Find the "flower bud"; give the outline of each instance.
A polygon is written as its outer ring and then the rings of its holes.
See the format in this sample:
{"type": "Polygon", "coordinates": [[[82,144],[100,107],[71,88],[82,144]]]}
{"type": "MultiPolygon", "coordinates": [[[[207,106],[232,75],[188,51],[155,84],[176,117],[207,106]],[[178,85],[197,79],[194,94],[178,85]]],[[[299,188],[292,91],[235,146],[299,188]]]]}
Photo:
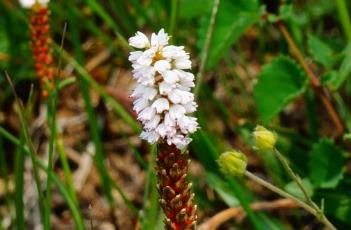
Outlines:
{"type": "Polygon", "coordinates": [[[234,150],[233,150],[221,154],[217,162],[223,174],[228,175],[235,176],[239,176],[243,175],[246,170],[247,162],[247,157],[242,153],[238,151],[234,150]]]}
{"type": "Polygon", "coordinates": [[[269,150],[273,149],[277,140],[277,135],[271,131],[262,126],[258,125],[253,133],[253,134],[255,141],[255,148],[257,148],[259,150],[269,150]]]}

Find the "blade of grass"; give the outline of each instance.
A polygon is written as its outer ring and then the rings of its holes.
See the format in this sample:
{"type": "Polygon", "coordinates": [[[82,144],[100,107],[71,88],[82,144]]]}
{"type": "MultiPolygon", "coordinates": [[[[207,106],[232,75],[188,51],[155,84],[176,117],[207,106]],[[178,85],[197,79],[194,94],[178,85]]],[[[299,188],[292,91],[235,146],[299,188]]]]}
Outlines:
{"type": "MultiPolygon", "coordinates": [[[[84,101],[88,117],[88,121],[90,134],[93,140],[95,148],[94,160],[101,178],[103,191],[106,197],[109,204],[111,218],[115,219],[114,213],[115,209],[115,205],[110,183],[110,177],[107,171],[105,163],[103,146],[101,138],[101,133],[97,123],[98,119],[91,102],[90,90],[88,82],[85,78],[80,77],[79,79],[80,87],[84,101]]],[[[71,37],[75,56],[78,63],[82,65],[84,62],[84,55],[80,43],[80,37],[78,29],[71,29],[71,37]]],[[[75,23],[77,22],[74,17],[70,17],[70,23],[72,24],[72,28],[79,28],[75,23]]]]}
{"type": "Polygon", "coordinates": [[[131,16],[127,7],[124,1],[122,1],[108,0],[109,4],[111,7],[111,12],[115,12],[115,16],[120,24],[123,25],[123,26],[129,35],[133,33],[136,29],[137,28],[135,22],[131,16]]]}
{"type": "MultiPolygon", "coordinates": [[[[150,230],[154,229],[155,225],[151,225],[151,223],[155,224],[157,222],[154,222],[155,208],[158,206],[158,203],[154,201],[155,197],[154,193],[153,188],[156,188],[156,176],[154,172],[153,173],[154,163],[156,159],[157,151],[157,147],[156,145],[152,145],[150,149],[151,154],[149,163],[148,164],[146,181],[145,182],[145,186],[143,202],[143,212],[141,217],[142,229],[145,230],[150,229],[150,230]]],[[[156,217],[157,219],[157,214],[156,217]]]]}
{"type": "Polygon", "coordinates": [[[74,189],[72,177],[72,173],[68,163],[67,157],[64,148],[64,146],[59,134],[57,132],[56,135],[56,141],[57,149],[59,156],[60,161],[62,165],[64,174],[65,182],[66,187],[67,185],[67,191],[69,192],[70,196],[74,202],[78,205],[78,200],[74,189]]]}
{"type": "Polygon", "coordinates": [[[116,24],[114,20],[104,9],[96,0],[86,0],[87,3],[93,11],[94,11],[105,21],[108,26],[112,28],[117,35],[119,40],[120,40],[122,46],[128,50],[130,49],[130,47],[125,37],[122,35],[120,27],[116,24]]]}
{"type": "Polygon", "coordinates": [[[15,218],[12,216],[11,207],[11,203],[10,199],[11,195],[9,191],[9,184],[8,167],[5,155],[3,139],[4,138],[0,137],[0,177],[4,179],[4,193],[3,191],[6,207],[8,212],[11,218],[12,221],[15,218]]]}
{"type": "Polygon", "coordinates": [[[14,95],[17,107],[16,111],[19,117],[25,140],[25,142],[29,147],[30,156],[32,164],[33,169],[33,173],[37,189],[39,206],[41,211],[41,214],[43,214],[44,208],[43,203],[44,199],[43,192],[41,187],[41,183],[35,159],[36,153],[30,137],[28,126],[25,116],[24,117],[25,112],[24,107],[22,102],[19,98],[12,83],[11,79],[8,74],[9,73],[5,72],[5,75],[12,91],[13,95],[14,95]]]}
{"type": "Polygon", "coordinates": [[[174,38],[175,34],[177,21],[179,8],[180,2],[179,0],[171,0],[171,10],[170,15],[169,30],[169,34],[173,37],[171,37],[173,41],[175,40],[174,38]]]}
{"type": "Polygon", "coordinates": [[[86,80],[86,81],[105,101],[133,130],[137,133],[141,133],[141,128],[139,124],[135,120],[123,107],[121,104],[120,104],[104,90],[104,88],[97,83],[89,74],[84,68],[81,64],[80,64],[66,52],[63,50],[58,49],[58,45],[55,45],[55,51],[61,54],[64,60],[65,60],[72,65],[77,72],[82,78],[86,80]]]}
{"type": "MultiPolygon", "coordinates": [[[[56,185],[63,197],[66,202],[72,214],[74,220],[76,224],[76,229],[81,230],[85,230],[84,223],[78,208],[75,203],[72,199],[68,191],[62,183],[59,178],[56,174],[52,174],[52,179],[53,181],[56,185]]],[[[0,135],[14,144],[14,145],[23,149],[27,155],[31,155],[30,145],[26,144],[21,144],[19,140],[5,129],[4,128],[0,126],[0,135]]],[[[46,172],[47,172],[47,168],[45,164],[35,156],[34,155],[34,159],[37,165],[46,172]]]]}
{"type": "MultiPolygon", "coordinates": [[[[51,201],[51,185],[53,170],[54,159],[54,155],[56,140],[57,133],[56,132],[56,107],[58,98],[58,78],[54,78],[54,84],[55,88],[49,92],[49,97],[47,103],[47,114],[48,126],[50,131],[49,144],[48,163],[47,170],[46,193],[45,201],[44,220],[44,229],[49,230],[50,228],[51,201]]],[[[67,27],[67,23],[65,23],[63,29],[60,46],[61,51],[62,50],[66,33],[67,27]]],[[[59,56],[58,65],[58,69],[57,76],[60,76],[61,66],[61,56],[59,56]]]]}
{"type": "Polygon", "coordinates": [[[202,48],[202,53],[200,61],[200,65],[199,70],[197,76],[197,80],[194,93],[196,99],[199,95],[200,88],[202,84],[204,72],[205,72],[205,66],[207,62],[208,54],[209,47],[211,42],[213,32],[219,5],[220,4],[220,0],[214,0],[212,8],[211,16],[208,28],[204,45],[203,50],[202,48]]]}
{"type": "Polygon", "coordinates": [[[346,3],[345,0],[336,0],[335,3],[337,7],[339,18],[343,29],[346,37],[349,42],[351,42],[351,22],[350,17],[348,12],[348,8],[346,3]]]}
{"type": "MultiPolygon", "coordinates": [[[[24,230],[25,228],[24,206],[23,196],[24,194],[24,153],[23,148],[19,147],[17,151],[17,152],[15,160],[15,198],[16,216],[16,220],[17,228],[20,230],[24,230]]],[[[21,131],[19,144],[22,146],[24,145],[24,138],[23,131],[21,131]]]]}
{"type": "Polygon", "coordinates": [[[47,112],[48,126],[50,131],[49,144],[48,163],[47,170],[46,192],[45,200],[44,221],[44,228],[45,230],[49,230],[50,229],[50,225],[51,203],[51,185],[53,170],[53,165],[54,155],[56,135],[56,108],[57,94],[55,89],[52,93],[50,93],[47,106],[48,106],[47,112]]]}

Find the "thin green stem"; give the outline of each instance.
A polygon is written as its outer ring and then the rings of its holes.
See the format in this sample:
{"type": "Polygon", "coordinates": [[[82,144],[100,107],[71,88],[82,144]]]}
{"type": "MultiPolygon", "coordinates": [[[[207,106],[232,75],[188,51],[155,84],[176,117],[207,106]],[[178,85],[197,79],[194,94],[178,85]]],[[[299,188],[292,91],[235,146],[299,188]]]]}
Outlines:
{"type": "Polygon", "coordinates": [[[78,200],[76,196],[75,190],[73,185],[72,174],[72,173],[69,166],[67,158],[62,140],[59,134],[57,132],[56,135],[56,143],[57,149],[59,156],[60,161],[62,165],[64,174],[65,182],[68,191],[73,201],[77,204],[78,204],[78,200]]]}
{"type": "MultiPolygon", "coordinates": [[[[76,224],[76,228],[79,230],[83,230],[85,229],[82,217],[81,216],[79,210],[77,206],[72,199],[67,190],[60,180],[56,175],[57,174],[52,174],[52,179],[53,181],[56,185],[63,197],[66,201],[71,211],[74,220],[76,224]]],[[[14,136],[2,127],[0,125],[0,135],[11,142],[12,143],[17,146],[24,150],[27,155],[31,155],[31,148],[28,147],[28,142],[27,145],[21,144],[20,140],[19,140],[14,136]]],[[[35,156],[34,155],[34,159],[37,165],[41,168],[46,172],[47,172],[47,168],[45,164],[35,156]]]]}
{"type": "Polygon", "coordinates": [[[347,5],[345,1],[346,0],[337,0],[335,1],[338,12],[339,17],[343,30],[348,41],[351,42],[351,22],[350,17],[348,11],[347,5]]]}
{"type": "Polygon", "coordinates": [[[45,204],[44,221],[44,228],[45,230],[49,230],[50,229],[50,225],[51,203],[51,185],[53,170],[53,164],[55,147],[56,131],[56,103],[57,95],[56,90],[54,90],[49,97],[48,104],[48,110],[47,108],[48,114],[47,113],[48,122],[48,126],[50,131],[49,146],[47,173],[46,190],[45,204]]]}
{"type": "Polygon", "coordinates": [[[337,230],[335,226],[328,220],[324,214],[324,213],[319,210],[317,210],[313,207],[295,197],[281,189],[269,183],[253,174],[248,171],[245,171],[245,175],[252,180],[261,185],[274,192],[283,197],[288,198],[294,201],[303,208],[307,211],[313,215],[326,226],[330,229],[333,230],[337,230]]]}
{"type": "Polygon", "coordinates": [[[309,205],[314,206],[315,206],[314,202],[312,200],[308,194],[308,193],[304,187],[301,180],[299,176],[294,173],[285,157],[275,148],[274,147],[274,151],[273,151],[275,155],[279,160],[282,164],[285,169],[288,173],[291,178],[295,181],[297,185],[303,193],[305,198],[305,199],[309,205]]]}
{"type": "Polygon", "coordinates": [[[196,98],[199,96],[199,92],[203,79],[204,72],[208,57],[208,53],[211,41],[215,23],[219,5],[220,4],[220,0],[214,0],[211,16],[207,32],[204,46],[202,52],[200,63],[199,71],[197,75],[197,81],[194,93],[196,98]]]}
{"type": "Polygon", "coordinates": [[[33,170],[34,179],[35,181],[38,194],[38,201],[40,209],[43,215],[44,208],[43,203],[44,199],[43,192],[41,186],[41,181],[39,176],[38,169],[35,158],[36,154],[37,155],[34,149],[33,143],[32,143],[28,127],[27,121],[25,115],[26,113],[22,102],[19,98],[17,94],[13,84],[7,72],[5,72],[5,75],[10,86],[11,90],[15,97],[16,105],[16,111],[20,120],[21,126],[21,128],[23,131],[25,142],[29,147],[29,154],[31,159],[33,170]]]}
{"type": "Polygon", "coordinates": [[[172,38],[174,42],[175,30],[177,22],[179,7],[180,1],[178,0],[171,0],[171,6],[170,19],[169,28],[169,32],[172,37],[172,38]]]}
{"type": "MultiPolygon", "coordinates": [[[[16,220],[17,228],[20,230],[25,230],[24,205],[23,197],[24,191],[24,153],[23,149],[19,147],[16,155],[15,164],[15,198],[16,216],[16,220]]],[[[24,137],[23,132],[21,129],[20,140],[20,145],[24,145],[24,137]]]]}

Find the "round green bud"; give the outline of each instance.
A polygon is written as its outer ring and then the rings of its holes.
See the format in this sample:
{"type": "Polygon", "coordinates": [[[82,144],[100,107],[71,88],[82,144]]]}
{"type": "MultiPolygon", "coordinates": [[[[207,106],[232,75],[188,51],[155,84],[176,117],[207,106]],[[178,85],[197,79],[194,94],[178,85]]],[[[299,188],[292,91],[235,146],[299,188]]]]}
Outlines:
{"type": "Polygon", "coordinates": [[[234,150],[233,150],[221,154],[218,160],[217,161],[219,165],[221,172],[226,175],[237,176],[241,176],[245,173],[247,164],[247,157],[242,153],[238,151],[234,150]]]}
{"type": "Polygon", "coordinates": [[[271,131],[262,126],[258,125],[253,133],[254,138],[255,142],[255,148],[257,148],[259,150],[269,150],[273,149],[276,143],[277,139],[277,135],[271,131]]]}

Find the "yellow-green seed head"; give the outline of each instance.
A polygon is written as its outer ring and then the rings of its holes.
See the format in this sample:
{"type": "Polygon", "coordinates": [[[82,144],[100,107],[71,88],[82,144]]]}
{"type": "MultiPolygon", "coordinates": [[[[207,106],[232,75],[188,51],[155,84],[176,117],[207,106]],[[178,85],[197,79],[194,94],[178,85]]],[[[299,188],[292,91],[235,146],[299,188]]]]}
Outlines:
{"type": "Polygon", "coordinates": [[[259,150],[269,150],[273,149],[276,143],[278,137],[277,136],[275,133],[269,130],[262,126],[258,125],[253,133],[254,138],[255,142],[255,147],[259,150]]]}
{"type": "Polygon", "coordinates": [[[221,154],[217,162],[218,162],[221,172],[226,175],[236,176],[240,176],[244,174],[246,170],[247,162],[247,157],[242,153],[238,151],[234,150],[233,150],[221,154]]]}

